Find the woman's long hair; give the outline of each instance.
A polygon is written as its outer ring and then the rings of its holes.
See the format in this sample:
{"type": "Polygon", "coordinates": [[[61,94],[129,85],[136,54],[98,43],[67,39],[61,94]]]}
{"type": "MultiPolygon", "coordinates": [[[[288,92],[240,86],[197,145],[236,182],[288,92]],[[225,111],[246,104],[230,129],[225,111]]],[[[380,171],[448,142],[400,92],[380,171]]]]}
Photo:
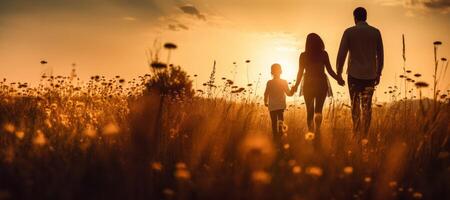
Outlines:
{"type": "Polygon", "coordinates": [[[305,47],[305,52],[308,57],[314,59],[320,58],[323,54],[325,50],[325,46],[323,41],[319,35],[315,33],[309,33],[307,37],[305,47]]]}

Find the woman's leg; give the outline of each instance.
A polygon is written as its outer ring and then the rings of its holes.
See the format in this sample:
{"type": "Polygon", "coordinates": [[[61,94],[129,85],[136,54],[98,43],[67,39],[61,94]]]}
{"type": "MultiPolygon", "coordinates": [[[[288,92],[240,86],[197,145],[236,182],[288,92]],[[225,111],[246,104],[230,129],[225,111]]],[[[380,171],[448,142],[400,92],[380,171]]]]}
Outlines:
{"type": "Polygon", "coordinates": [[[306,107],[307,115],[307,119],[308,131],[313,132],[314,132],[314,126],[313,122],[314,112],[314,97],[310,95],[306,95],[305,93],[304,98],[306,107]]]}
{"type": "Polygon", "coordinates": [[[315,100],[315,108],[314,113],[315,111],[314,117],[315,115],[314,120],[315,122],[316,132],[320,132],[320,129],[322,121],[322,113],[323,107],[326,97],[326,91],[325,93],[318,95],[315,100]]]}

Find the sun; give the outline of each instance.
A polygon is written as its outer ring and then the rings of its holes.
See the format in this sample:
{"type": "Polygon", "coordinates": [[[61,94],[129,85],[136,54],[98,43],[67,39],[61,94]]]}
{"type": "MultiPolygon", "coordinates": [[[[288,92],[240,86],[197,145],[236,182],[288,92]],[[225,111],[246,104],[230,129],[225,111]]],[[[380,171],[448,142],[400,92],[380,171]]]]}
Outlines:
{"type": "Polygon", "coordinates": [[[286,80],[288,81],[292,81],[295,80],[298,72],[298,64],[291,60],[285,59],[284,59],[277,61],[282,67],[282,73],[281,77],[286,80]]]}

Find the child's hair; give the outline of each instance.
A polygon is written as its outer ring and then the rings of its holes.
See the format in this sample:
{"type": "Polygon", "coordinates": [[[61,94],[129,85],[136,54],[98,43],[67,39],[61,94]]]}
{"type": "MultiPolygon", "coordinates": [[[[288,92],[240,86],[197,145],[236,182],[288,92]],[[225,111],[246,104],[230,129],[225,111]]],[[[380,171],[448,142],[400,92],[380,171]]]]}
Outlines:
{"type": "Polygon", "coordinates": [[[277,73],[281,74],[282,71],[281,66],[281,65],[277,63],[273,64],[272,64],[271,68],[271,72],[272,76],[273,74],[277,73]]]}

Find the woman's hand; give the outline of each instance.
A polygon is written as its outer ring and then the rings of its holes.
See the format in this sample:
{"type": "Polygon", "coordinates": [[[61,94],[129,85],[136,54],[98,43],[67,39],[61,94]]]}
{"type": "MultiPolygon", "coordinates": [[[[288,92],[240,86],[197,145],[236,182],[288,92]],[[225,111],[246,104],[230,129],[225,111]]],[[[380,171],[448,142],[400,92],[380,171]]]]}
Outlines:
{"type": "Polygon", "coordinates": [[[291,92],[293,95],[296,91],[297,93],[298,87],[297,85],[296,85],[291,88],[291,92]]]}

